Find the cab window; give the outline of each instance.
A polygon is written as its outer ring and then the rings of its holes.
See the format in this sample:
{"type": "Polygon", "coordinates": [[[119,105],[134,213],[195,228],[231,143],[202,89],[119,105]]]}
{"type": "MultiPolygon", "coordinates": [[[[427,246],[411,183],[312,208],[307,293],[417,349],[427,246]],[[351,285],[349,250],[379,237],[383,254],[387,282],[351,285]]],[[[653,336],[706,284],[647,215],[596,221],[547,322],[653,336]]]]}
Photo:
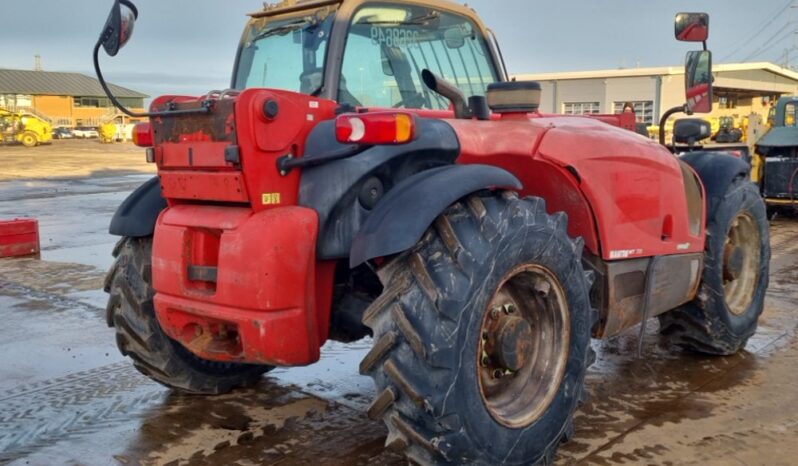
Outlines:
{"type": "Polygon", "coordinates": [[[478,28],[468,18],[428,7],[385,3],[365,5],[355,13],[348,34],[338,95],[338,102],[355,106],[404,108],[449,109],[449,101],[430,90],[422,83],[421,72],[427,69],[455,84],[467,98],[476,95],[484,96],[488,85],[499,80],[485,39],[478,28]]]}
{"type": "Polygon", "coordinates": [[[306,12],[298,16],[280,19],[264,18],[252,21],[247,31],[241,50],[235,84],[237,89],[261,87],[280,89],[315,95],[321,91],[328,40],[334,19],[335,7],[327,7],[306,12]]]}

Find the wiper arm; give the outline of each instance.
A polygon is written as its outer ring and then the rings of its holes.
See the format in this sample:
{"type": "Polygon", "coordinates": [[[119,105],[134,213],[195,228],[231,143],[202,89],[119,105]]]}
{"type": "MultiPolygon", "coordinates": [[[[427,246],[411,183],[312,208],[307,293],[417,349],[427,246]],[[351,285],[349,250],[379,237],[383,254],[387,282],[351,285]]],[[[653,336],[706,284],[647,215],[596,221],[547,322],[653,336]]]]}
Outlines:
{"type": "Polygon", "coordinates": [[[302,19],[263,31],[253,38],[250,42],[254,43],[262,39],[276,35],[282,35],[302,28],[308,25],[316,25],[310,20],[302,19]]]}

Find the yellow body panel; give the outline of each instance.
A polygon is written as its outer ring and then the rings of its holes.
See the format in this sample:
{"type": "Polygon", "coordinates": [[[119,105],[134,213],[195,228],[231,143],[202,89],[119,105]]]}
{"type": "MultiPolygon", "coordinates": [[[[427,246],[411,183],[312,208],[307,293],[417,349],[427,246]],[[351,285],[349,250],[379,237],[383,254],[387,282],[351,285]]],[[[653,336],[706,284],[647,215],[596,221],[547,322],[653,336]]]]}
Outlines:
{"type": "Polygon", "coordinates": [[[117,124],[113,121],[100,125],[99,132],[101,142],[106,143],[112,143],[115,141],[118,129],[117,124]]]}

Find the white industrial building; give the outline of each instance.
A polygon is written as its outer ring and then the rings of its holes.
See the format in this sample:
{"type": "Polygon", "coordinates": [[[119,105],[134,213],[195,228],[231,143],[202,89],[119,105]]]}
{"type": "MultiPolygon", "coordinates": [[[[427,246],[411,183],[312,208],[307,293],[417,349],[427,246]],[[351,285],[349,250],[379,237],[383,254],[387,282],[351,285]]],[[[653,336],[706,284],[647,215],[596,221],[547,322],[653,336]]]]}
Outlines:
{"type": "MultiPolygon", "coordinates": [[[[681,67],[667,67],[622,69],[516,75],[517,80],[532,80],[541,82],[543,90],[540,112],[549,113],[579,114],[596,113],[619,113],[627,101],[635,105],[639,123],[656,124],[662,114],[670,108],[684,104],[685,98],[685,69],[681,67]]],[[[728,116],[742,117],[756,112],[766,119],[771,103],[782,95],[798,94],[798,73],[771,63],[715,64],[714,69],[715,80],[714,116],[728,116]]]]}

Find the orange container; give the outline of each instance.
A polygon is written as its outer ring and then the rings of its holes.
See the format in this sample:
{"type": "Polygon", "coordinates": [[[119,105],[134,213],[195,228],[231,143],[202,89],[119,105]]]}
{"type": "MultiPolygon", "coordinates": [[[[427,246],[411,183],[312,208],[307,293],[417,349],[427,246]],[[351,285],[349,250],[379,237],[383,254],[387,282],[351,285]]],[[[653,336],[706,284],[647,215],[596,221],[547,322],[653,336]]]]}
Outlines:
{"type": "Polygon", "coordinates": [[[0,221],[0,257],[14,257],[35,255],[40,252],[40,246],[38,221],[33,219],[13,219],[15,220],[0,221]]]}

